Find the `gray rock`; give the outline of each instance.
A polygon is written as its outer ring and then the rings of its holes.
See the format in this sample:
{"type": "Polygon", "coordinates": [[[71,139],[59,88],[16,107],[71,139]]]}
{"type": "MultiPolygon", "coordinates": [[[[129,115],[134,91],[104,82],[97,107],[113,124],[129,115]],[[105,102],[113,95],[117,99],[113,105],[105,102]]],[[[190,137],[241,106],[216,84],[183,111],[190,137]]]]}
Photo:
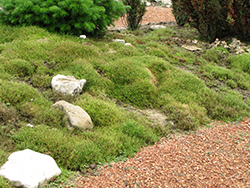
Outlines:
{"type": "Polygon", "coordinates": [[[65,94],[69,94],[73,95],[80,94],[84,85],[86,84],[86,80],[85,79],[77,80],[75,77],[71,76],[59,75],[61,74],[58,75],[52,78],[51,84],[52,88],[55,92],[60,92],[65,94]]]}
{"type": "Polygon", "coordinates": [[[197,51],[201,51],[202,49],[198,47],[189,45],[183,45],[182,47],[186,49],[187,50],[194,52],[197,51]]]}
{"type": "Polygon", "coordinates": [[[52,105],[52,107],[56,107],[63,110],[65,115],[65,119],[66,125],[69,130],[73,130],[76,126],[77,127],[84,130],[93,130],[93,125],[92,121],[90,117],[81,107],[77,106],[74,105],[62,100],[63,101],[59,101],[52,105]]]}
{"type": "Polygon", "coordinates": [[[37,188],[44,185],[50,181],[54,176],[57,176],[61,174],[61,171],[52,157],[48,155],[43,154],[33,151],[29,149],[25,149],[27,150],[19,151],[15,152],[10,155],[7,162],[0,168],[0,176],[3,176],[11,182],[13,182],[16,187],[33,188],[37,188]]]}

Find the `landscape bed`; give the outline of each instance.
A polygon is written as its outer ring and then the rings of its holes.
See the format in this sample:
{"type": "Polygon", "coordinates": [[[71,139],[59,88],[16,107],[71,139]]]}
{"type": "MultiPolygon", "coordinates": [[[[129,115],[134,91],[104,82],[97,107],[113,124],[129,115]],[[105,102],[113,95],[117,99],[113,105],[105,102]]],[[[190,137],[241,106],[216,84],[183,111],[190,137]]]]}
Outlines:
{"type": "MultiPolygon", "coordinates": [[[[88,38],[84,39],[74,36],[52,34],[43,29],[34,26],[24,27],[13,27],[0,24],[0,31],[0,160],[0,166],[5,163],[10,153],[28,148],[32,150],[52,156],[63,171],[62,178],[72,171],[86,172],[90,164],[102,165],[114,161],[121,161],[133,156],[140,148],[153,144],[161,138],[166,137],[171,133],[178,131],[194,130],[201,126],[207,125],[213,120],[221,120],[229,122],[240,120],[249,116],[250,102],[249,98],[250,84],[250,55],[246,48],[246,53],[237,55],[222,47],[211,49],[209,44],[204,42],[196,30],[190,27],[170,27],[153,31],[130,31],[107,33],[102,39],[88,38]],[[58,100],[63,100],[83,108],[90,116],[94,125],[93,131],[84,131],[77,129],[70,131],[66,128],[62,112],[50,107],[58,100]],[[66,95],[53,92],[51,85],[52,78],[59,74],[73,76],[78,79],[86,79],[86,83],[81,94],[76,96],[66,95]],[[191,52],[182,47],[183,44],[200,47],[201,51],[191,52]],[[148,112],[160,114],[166,120],[161,122],[151,116],[148,112]],[[124,40],[132,45],[127,45],[111,41],[118,38],[124,40]],[[29,122],[34,128],[26,127],[29,122]]],[[[5,180],[0,178],[0,186],[12,186],[5,180]]]]}

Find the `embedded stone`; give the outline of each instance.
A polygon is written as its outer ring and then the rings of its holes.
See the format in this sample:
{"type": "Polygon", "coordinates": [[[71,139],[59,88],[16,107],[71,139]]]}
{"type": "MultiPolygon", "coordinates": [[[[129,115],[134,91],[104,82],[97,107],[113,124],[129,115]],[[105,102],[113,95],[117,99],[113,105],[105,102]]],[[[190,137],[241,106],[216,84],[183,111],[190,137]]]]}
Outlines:
{"type": "Polygon", "coordinates": [[[84,79],[79,80],[72,76],[67,76],[59,74],[52,78],[51,84],[52,88],[55,92],[60,92],[65,94],[76,95],[81,93],[83,87],[86,83],[86,80],[84,79]]]}
{"type": "Polygon", "coordinates": [[[162,29],[166,28],[166,26],[160,25],[151,25],[150,28],[151,30],[155,30],[162,29]]]}
{"type": "Polygon", "coordinates": [[[125,40],[121,39],[114,39],[111,41],[115,42],[119,42],[125,44],[125,40]]]}
{"type": "Polygon", "coordinates": [[[202,49],[198,47],[189,45],[183,45],[181,46],[187,50],[194,52],[197,51],[201,51],[202,49]]]}
{"type": "Polygon", "coordinates": [[[77,127],[84,130],[93,130],[93,125],[92,121],[90,117],[81,107],[77,106],[76,106],[65,101],[61,100],[52,105],[52,107],[56,107],[62,110],[64,110],[63,111],[65,115],[64,120],[65,118],[66,127],[70,130],[72,130],[77,127]]]}

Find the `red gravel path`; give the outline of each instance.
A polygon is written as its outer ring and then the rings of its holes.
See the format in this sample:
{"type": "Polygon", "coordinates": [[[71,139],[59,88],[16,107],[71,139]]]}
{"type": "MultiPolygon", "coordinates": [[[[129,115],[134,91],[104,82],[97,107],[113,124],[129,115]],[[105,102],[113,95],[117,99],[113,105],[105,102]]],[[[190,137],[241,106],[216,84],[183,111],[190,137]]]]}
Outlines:
{"type": "Polygon", "coordinates": [[[153,146],[146,147],[139,152],[132,158],[125,162],[117,163],[113,163],[112,167],[104,166],[98,169],[99,176],[80,177],[78,180],[78,187],[94,188],[109,187],[151,187],[149,188],[171,187],[192,188],[209,187],[213,188],[218,187],[250,187],[250,119],[238,123],[227,124],[222,122],[215,122],[211,124],[212,128],[206,128],[184,135],[178,136],[174,136],[170,139],[161,138],[161,142],[157,143],[153,146]]]}

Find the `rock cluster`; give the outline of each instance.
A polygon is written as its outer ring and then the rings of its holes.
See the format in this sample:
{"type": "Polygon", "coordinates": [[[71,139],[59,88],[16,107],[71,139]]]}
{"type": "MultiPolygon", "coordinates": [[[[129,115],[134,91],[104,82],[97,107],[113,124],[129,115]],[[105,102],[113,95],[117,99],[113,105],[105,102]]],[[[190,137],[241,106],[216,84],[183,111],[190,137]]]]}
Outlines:
{"type": "Polygon", "coordinates": [[[121,39],[114,39],[111,41],[121,43],[127,46],[132,46],[132,44],[130,43],[126,43],[125,40],[121,39]]]}
{"type": "Polygon", "coordinates": [[[210,46],[210,48],[213,48],[211,49],[221,46],[228,50],[231,53],[240,54],[245,53],[245,50],[244,50],[246,46],[240,42],[240,41],[235,38],[232,39],[232,43],[228,45],[226,41],[221,41],[217,38],[210,46]]]}

